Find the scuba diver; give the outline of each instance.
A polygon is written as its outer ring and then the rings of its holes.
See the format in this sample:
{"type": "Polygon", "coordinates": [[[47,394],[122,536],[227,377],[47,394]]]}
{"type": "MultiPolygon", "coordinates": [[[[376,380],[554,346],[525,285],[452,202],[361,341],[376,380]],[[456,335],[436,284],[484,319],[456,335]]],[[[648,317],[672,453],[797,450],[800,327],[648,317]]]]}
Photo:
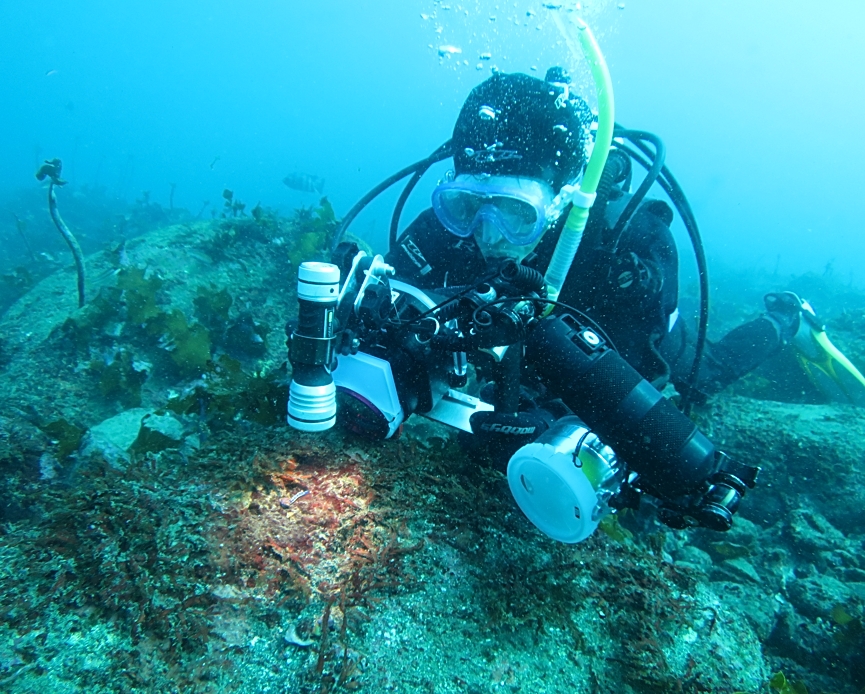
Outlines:
{"type": "Polygon", "coordinates": [[[655,135],[615,125],[611,80],[593,34],[581,23],[579,41],[592,69],[598,95],[598,117],[574,90],[562,68],[551,68],[543,80],[523,74],[497,73],[473,89],[459,113],[451,139],[428,157],[393,174],[362,198],[346,215],[334,239],[330,263],[303,262],[298,269],[298,321],[287,329],[292,370],[287,421],[295,429],[312,432],[332,428],[338,416],[349,429],[382,439],[398,436],[404,419],[416,413],[463,431],[471,447],[506,465],[509,488],[521,510],[542,532],[562,542],[579,542],[593,533],[604,514],[638,506],[645,495],[657,500],[659,520],[674,528],[700,526],[722,531],[729,529],[746,489],[755,486],[759,468],[750,461],[737,461],[716,448],[686,415],[694,398],[719,391],[789,342],[808,341],[812,362],[833,379],[843,370],[861,388],[865,381],[832,345],[807,303],[788,293],[768,295],[766,314],[707,346],[708,291],[704,257],[694,216],[680,187],[664,163],[664,145],[655,135]],[[670,229],[675,214],[667,202],[646,197],[655,182],[665,191],[693,241],[701,282],[700,322],[693,337],[678,316],[678,255],[670,229]],[[411,175],[393,211],[388,254],[371,256],[341,237],[356,216],[376,195],[411,175]],[[430,166],[452,156],[454,169],[433,189],[432,204],[399,235],[399,219],[409,195],[430,166]],[[681,395],[680,409],[660,392],[670,382],[681,395]],[[634,162],[648,172],[632,193],[634,162]]]}
{"type": "MultiPolygon", "coordinates": [[[[557,300],[584,312],[604,329],[620,353],[645,378],[661,390],[668,382],[696,401],[715,394],[777,354],[786,344],[795,347],[809,376],[833,400],[865,405],[865,380],[855,367],[832,345],[811,306],[792,292],[767,294],[764,315],[733,330],[716,343],[706,343],[695,383],[687,382],[694,359],[695,337],[678,314],[678,254],[670,228],[674,212],[666,202],[644,196],[659,174],[652,170],[635,193],[631,193],[633,158],[626,138],[653,142],[656,168],[662,169],[663,144],[651,134],[618,129],[623,137],[613,142],[582,240],[557,300]]],[[[550,68],[544,81],[524,74],[495,74],[469,93],[452,132],[453,172],[432,193],[432,207],[421,213],[398,238],[384,259],[396,269],[396,276],[423,287],[432,288],[466,284],[507,259],[543,271],[548,265],[569,210],[561,201],[563,188],[577,180],[584,169],[593,116],[585,101],[571,92],[569,77],[559,68],[550,68]]]]}

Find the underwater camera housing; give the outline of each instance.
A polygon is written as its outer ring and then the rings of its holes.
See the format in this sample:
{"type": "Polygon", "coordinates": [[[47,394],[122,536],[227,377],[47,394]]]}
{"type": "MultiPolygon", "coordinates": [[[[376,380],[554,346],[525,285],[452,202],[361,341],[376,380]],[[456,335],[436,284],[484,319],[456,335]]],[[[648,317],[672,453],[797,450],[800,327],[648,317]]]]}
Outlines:
{"type": "Polygon", "coordinates": [[[754,487],[758,468],[739,464],[721,452],[681,413],[619,355],[595,325],[568,312],[543,318],[542,279],[521,266],[506,264],[474,286],[429,292],[391,278],[393,270],[380,255],[370,256],[351,244],[340,244],[329,263],[302,263],[299,272],[299,320],[289,343],[293,371],[288,410],[288,424],[304,431],[324,431],[338,419],[347,429],[382,440],[397,436],[406,417],[416,413],[469,433],[495,433],[523,444],[509,458],[507,473],[510,490],[524,514],[544,533],[561,542],[576,543],[593,533],[604,514],[636,505],[644,493],[660,500],[659,519],[674,528],[701,526],[721,531],[729,529],[747,487],[754,487]],[[527,425],[520,410],[524,358],[542,388],[561,403],[527,425]],[[466,393],[469,362],[490,368],[496,388],[491,403],[466,393]]]}

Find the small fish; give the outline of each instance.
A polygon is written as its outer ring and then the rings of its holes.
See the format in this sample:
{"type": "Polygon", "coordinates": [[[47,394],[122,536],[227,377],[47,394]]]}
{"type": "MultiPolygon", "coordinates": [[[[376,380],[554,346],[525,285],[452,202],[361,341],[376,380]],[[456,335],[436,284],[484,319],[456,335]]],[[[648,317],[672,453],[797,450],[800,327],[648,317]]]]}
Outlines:
{"type": "Polygon", "coordinates": [[[209,166],[210,169],[213,170],[215,165],[219,161],[221,157],[220,156],[216,156],[212,161],[209,166]]]}
{"type": "Polygon", "coordinates": [[[288,188],[302,192],[315,193],[321,194],[325,183],[324,178],[304,173],[296,172],[288,175],[282,181],[288,188]]]}
{"type": "Polygon", "coordinates": [[[59,71],[55,69],[49,69],[45,74],[45,78],[58,74],[59,71]]]}
{"type": "Polygon", "coordinates": [[[309,494],[311,492],[308,490],[303,490],[298,492],[291,497],[283,497],[279,499],[279,503],[282,508],[288,508],[292,506],[297,500],[309,494]]]}

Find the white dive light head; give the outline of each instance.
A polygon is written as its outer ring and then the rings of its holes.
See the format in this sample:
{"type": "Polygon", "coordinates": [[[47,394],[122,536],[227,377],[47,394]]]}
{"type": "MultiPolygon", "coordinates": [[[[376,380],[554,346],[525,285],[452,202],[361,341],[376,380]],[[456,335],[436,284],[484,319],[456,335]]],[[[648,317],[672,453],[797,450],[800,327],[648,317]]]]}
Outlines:
{"type": "Polygon", "coordinates": [[[610,511],[607,501],[619,490],[624,473],[613,451],[607,446],[576,416],[568,416],[559,420],[535,442],[522,447],[510,459],[507,470],[508,483],[515,500],[529,520],[545,534],[556,540],[567,543],[578,543],[593,533],[602,517],[610,511]]]}
{"type": "Polygon", "coordinates": [[[290,352],[293,374],[289,390],[287,420],[290,426],[301,431],[314,432],[327,430],[334,425],[336,412],[336,388],[329,370],[332,359],[335,311],[339,292],[340,270],[335,264],[315,262],[303,262],[298,269],[297,293],[299,306],[297,327],[292,334],[290,352]]]}

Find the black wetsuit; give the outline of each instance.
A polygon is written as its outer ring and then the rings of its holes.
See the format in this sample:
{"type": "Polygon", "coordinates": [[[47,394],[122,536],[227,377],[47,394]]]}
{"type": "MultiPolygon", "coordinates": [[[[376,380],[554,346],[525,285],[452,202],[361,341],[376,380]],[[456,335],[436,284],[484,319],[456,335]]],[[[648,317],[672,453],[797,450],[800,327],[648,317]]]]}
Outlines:
{"type": "MultiPolygon", "coordinates": [[[[622,356],[648,380],[661,388],[668,379],[681,388],[690,373],[694,350],[694,333],[678,315],[678,256],[670,227],[674,215],[667,204],[658,200],[644,200],[616,240],[607,236],[624,203],[623,199],[603,210],[594,210],[558,300],[585,312],[605,330],[622,356]]],[[[456,237],[444,228],[429,208],[411,223],[385,258],[396,269],[396,277],[419,287],[429,289],[470,284],[487,271],[487,264],[474,240],[456,237]]],[[[707,344],[696,390],[704,394],[716,393],[776,353],[782,343],[775,326],[763,317],[737,328],[716,344],[707,344]]],[[[543,272],[547,268],[566,216],[547,233],[535,251],[524,263],[543,272]]]]}

